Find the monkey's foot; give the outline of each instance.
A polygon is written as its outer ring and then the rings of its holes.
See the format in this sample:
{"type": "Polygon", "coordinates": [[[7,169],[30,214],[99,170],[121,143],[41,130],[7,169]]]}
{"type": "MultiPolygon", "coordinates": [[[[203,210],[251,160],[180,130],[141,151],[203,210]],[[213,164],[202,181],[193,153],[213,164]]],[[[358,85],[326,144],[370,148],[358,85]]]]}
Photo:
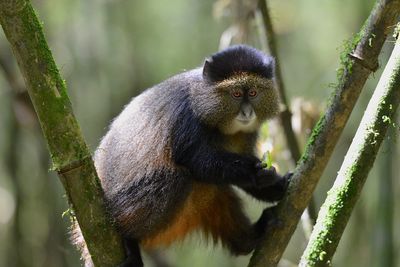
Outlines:
{"type": "Polygon", "coordinates": [[[279,226],[283,225],[283,222],[277,217],[276,212],[276,206],[272,206],[265,209],[263,211],[260,217],[256,223],[255,225],[255,229],[256,233],[262,237],[266,230],[268,228],[272,226],[279,226]]]}

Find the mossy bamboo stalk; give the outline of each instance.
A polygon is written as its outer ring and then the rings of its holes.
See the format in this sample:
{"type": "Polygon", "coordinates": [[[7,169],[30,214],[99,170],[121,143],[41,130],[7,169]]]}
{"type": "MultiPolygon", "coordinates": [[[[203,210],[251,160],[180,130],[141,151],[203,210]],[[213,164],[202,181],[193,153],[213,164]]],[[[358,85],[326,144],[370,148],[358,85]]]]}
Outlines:
{"type": "Polygon", "coordinates": [[[330,266],[332,258],[355,205],[358,199],[369,172],[372,167],[381,144],[386,134],[388,128],[392,126],[395,118],[395,113],[400,102],[400,41],[397,41],[396,45],[364,114],[358,129],[347,153],[334,184],[328,193],[328,196],[320,210],[316,224],[307,247],[302,257],[300,266],[316,267],[323,266],[330,266]]]}
{"type": "Polygon", "coordinates": [[[53,169],[57,171],[66,191],[86,241],[95,266],[117,266],[125,257],[120,235],[115,230],[111,222],[106,215],[102,189],[96,173],[90,153],[85,143],[79,126],[73,114],[72,108],[66,90],[66,86],[60,75],[51,53],[46,42],[41,25],[29,1],[25,0],[0,0],[0,22],[7,38],[10,43],[25,81],[31,99],[39,119],[49,149],[53,164],[53,169]]]}
{"type": "Polygon", "coordinates": [[[266,230],[264,239],[256,249],[249,263],[249,267],[258,267],[265,266],[272,267],[277,265],[289,241],[304,210],[307,206],[322,173],[326,166],[335,146],[368,77],[378,66],[378,56],[387,36],[393,28],[400,13],[400,0],[378,0],[366,23],[360,32],[347,46],[341,57],[341,66],[338,72],[338,83],[327,110],[316,125],[310,138],[305,152],[296,169],[286,195],[276,208],[276,216],[282,223],[269,226],[266,230]]]}

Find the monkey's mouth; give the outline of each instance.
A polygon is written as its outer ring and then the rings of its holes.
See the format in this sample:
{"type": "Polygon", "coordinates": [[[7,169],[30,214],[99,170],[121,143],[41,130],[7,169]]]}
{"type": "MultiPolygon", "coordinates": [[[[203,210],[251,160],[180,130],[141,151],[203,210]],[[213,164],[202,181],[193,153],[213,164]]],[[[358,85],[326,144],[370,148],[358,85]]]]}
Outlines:
{"type": "Polygon", "coordinates": [[[253,126],[255,123],[256,125],[257,118],[254,114],[253,116],[246,117],[242,116],[237,116],[235,119],[235,120],[239,127],[240,126],[245,128],[253,126]]]}
{"type": "Polygon", "coordinates": [[[246,125],[252,122],[254,119],[235,119],[240,123],[246,125]]]}
{"type": "Polygon", "coordinates": [[[239,124],[246,125],[250,124],[256,121],[256,117],[255,113],[252,113],[249,115],[241,113],[239,113],[236,117],[235,119],[239,124]]]}
{"type": "Polygon", "coordinates": [[[257,130],[259,126],[258,120],[256,115],[247,117],[241,116],[240,115],[236,117],[229,123],[222,128],[222,132],[225,134],[234,134],[238,132],[242,132],[249,133],[257,131],[257,130]]]}

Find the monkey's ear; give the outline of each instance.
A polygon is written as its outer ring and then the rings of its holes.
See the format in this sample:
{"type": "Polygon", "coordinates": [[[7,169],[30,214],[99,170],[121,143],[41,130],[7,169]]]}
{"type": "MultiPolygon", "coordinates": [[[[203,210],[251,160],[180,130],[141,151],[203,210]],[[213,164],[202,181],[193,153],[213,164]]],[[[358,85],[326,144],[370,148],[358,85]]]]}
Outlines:
{"type": "Polygon", "coordinates": [[[209,81],[213,81],[212,68],[213,59],[211,58],[206,58],[203,67],[203,77],[204,79],[209,81]]]}
{"type": "Polygon", "coordinates": [[[231,61],[229,58],[216,58],[215,56],[211,56],[213,57],[206,58],[203,67],[203,79],[209,82],[218,82],[223,80],[227,78],[233,74],[234,72],[231,61]]]}

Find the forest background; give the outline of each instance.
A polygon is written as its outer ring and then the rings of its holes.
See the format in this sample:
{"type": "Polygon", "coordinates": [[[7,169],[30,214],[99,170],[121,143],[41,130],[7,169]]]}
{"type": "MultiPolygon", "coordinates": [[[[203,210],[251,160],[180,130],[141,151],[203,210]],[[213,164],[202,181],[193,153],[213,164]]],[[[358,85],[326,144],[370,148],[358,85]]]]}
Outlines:
{"type": "MultiPolygon", "coordinates": [[[[46,37],[62,75],[68,85],[68,90],[74,110],[87,142],[93,152],[111,120],[133,96],[145,89],[175,74],[201,65],[205,57],[216,51],[226,43],[227,29],[235,24],[243,32],[232,41],[247,43],[262,49],[265,45],[257,21],[246,16],[246,1],[183,1],[128,1],[112,0],[92,1],[63,0],[41,1],[31,1],[44,24],[46,37]]],[[[69,208],[60,182],[52,171],[42,134],[24,89],[24,85],[5,37],[1,33],[0,41],[0,130],[0,266],[78,266],[79,256],[68,240],[69,216],[61,216],[69,208]]],[[[277,37],[281,66],[289,100],[293,104],[294,120],[304,113],[318,119],[332,91],[331,84],[336,82],[336,72],[343,43],[358,31],[372,8],[374,0],[337,1],[284,1],[272,0],[268,1],[277,37]],[[300,111],[299,104],[310,109],[300,111]]],[[[400,230],[392,226],[399,221],[399,210],[396,200],[400,198],[399,175],[394,161],[399,157],[399,145],[394,134],[382,148],[334,258],[334,266],[382,266],[383,252],[400,250],[400,230]]],[[[167,251],[162,257],[175,266],[246,266],[248,257],[232,258],[223,248],[208,246],[195,237],[167,251]]],[[[315,193],[315,205],[319,208],[331,186],[381,72],[382,67],[369,80],[355,109],[315,193]]],[[[276,130],[278,123],[270,123],[267,133],[274,147],[273,162],[282,172],[292,169],[284,141],[276,130]]],[[[283,258],[290,262],[297,262],[307,243],[300,224],[283,258]]],[[[263,205],[247,198],[246,206],[253,219],[257,218],[263,205]]],[[[389,38],[384,47],[380,62],[384,65],[394,43],[389,38]]],[[[400,266],[398,255],[391,254],[392,266],[400,266]]]]}

